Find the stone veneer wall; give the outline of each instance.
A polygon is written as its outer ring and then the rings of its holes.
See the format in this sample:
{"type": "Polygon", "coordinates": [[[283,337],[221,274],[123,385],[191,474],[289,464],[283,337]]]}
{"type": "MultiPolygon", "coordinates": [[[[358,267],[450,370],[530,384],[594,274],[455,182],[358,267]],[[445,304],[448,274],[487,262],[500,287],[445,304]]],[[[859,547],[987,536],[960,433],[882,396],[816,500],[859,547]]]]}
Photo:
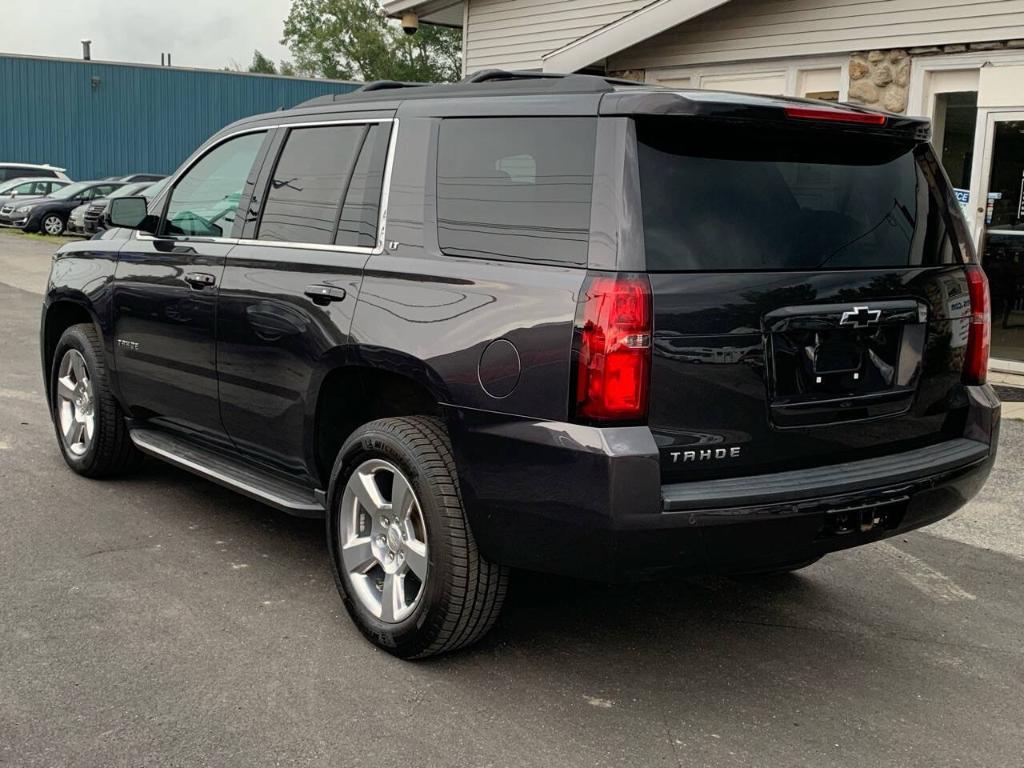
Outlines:
{"type": "Polygon", "coordinates": [[[848,96],[849,100],[895,113],[902,113],[907,109],[911,60],[907,52],[900,49],[885,51],[876,50],[865,53],[855,53],[851,55],[849,66],[850,82],[848,96]]]}

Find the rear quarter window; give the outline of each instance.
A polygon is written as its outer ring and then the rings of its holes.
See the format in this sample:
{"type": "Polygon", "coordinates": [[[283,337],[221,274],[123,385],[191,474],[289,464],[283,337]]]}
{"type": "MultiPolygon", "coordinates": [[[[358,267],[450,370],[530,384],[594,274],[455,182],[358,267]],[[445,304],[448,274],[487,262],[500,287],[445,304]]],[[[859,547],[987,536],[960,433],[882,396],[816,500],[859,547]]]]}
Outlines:
{"type": "Polygon", "coordinates": [[[927,266],[953,262],[955,254],[947,229],[939,190],[931,185],[921,163],[927,148],[851,132],[814,130],[790,131],[718,124],[698,124],[695,120],[662,118],[637,120],[638,154],[647,267],[653,271],[802,270],[927,266]]]}
{"type": "Polygon", "coordinates": [[[447,255],[538,263],[585,265],[587,260],[597,118],[515,118],[445,119],[440,128],[437,167],[437,222],[439,247],[447,255]]]}

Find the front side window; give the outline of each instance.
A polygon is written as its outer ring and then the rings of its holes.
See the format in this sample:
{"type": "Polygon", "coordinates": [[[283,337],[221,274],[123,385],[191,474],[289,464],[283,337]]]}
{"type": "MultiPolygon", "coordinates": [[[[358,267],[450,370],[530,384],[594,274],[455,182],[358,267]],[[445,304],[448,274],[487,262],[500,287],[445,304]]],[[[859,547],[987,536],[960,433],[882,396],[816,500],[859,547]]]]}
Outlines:
{"type": "Polygon", "coordinates": [[[555,264],[586,264],[587,257],[596,137],[596,118],[544,118],[521,118],[448,119],[442,122],[439,139],[437,169],[437,214],[438,240],[441,250],[448,255],[555,264]]]}
{"type": "Polygon", "coordinates": [[[240,135],[220,144],[204,156],[179,179],[172,192],[166,210],[163,234],[168,235],[227,237],[231,235],[242,193],[252,166],[265,137],[264,132],[240,135]]]}
{"type": "Polygon", "coordinates": [[[383,178],[383,161],[390,124],[373,124],[330,125],[294,129],[290,131],[271,178],[256,239],[301,243],[372,247],[375,243],[380,195],[383,178]]]}

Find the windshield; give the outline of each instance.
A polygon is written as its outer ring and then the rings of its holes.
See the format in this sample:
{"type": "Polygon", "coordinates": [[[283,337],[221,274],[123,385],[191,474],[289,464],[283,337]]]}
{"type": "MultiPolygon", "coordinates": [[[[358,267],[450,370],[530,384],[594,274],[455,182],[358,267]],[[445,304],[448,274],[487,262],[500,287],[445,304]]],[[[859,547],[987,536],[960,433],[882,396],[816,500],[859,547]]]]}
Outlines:
{"type": "Polygon", "coordinates": [[[92,184],[88,182],[77,182],[51,193],[49,196],[54,199],[63,200],[71,199],[77,196],[92,184]]]}
{"type": "Polygon", "coordinates": [[[637,130],[645,245],[648,269],[656,271],[875,268],[948,263],[954,258],[937,191],[931,186],[922,163],[924,148],[866,136],[817,130],[785,133],[765,128],[709,124],[670,118],[638,119],[637,130]]]}
{"type": "Polygon", "coordinates": [[[8,192],[25,183],[24,179],[15,179],[4,182],[0,182],[0,195],[8,192]]]}

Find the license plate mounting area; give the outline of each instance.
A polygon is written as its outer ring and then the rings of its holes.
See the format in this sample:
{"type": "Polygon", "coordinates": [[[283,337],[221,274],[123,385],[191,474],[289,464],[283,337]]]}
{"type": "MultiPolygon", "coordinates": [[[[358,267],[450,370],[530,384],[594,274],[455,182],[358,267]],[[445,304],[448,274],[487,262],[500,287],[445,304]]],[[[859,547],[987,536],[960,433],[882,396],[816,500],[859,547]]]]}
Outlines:
{"type": "Polygon", "coordinates": [[[914,299],[850,304],[829,304],[786,307],[767,312],[762,319],[768,362],[766,369],[770,418],[773,426],[783,428],[875,418],[902,413],[911,407],[921,371],[927,326],[927,307],[914,299]]]}

